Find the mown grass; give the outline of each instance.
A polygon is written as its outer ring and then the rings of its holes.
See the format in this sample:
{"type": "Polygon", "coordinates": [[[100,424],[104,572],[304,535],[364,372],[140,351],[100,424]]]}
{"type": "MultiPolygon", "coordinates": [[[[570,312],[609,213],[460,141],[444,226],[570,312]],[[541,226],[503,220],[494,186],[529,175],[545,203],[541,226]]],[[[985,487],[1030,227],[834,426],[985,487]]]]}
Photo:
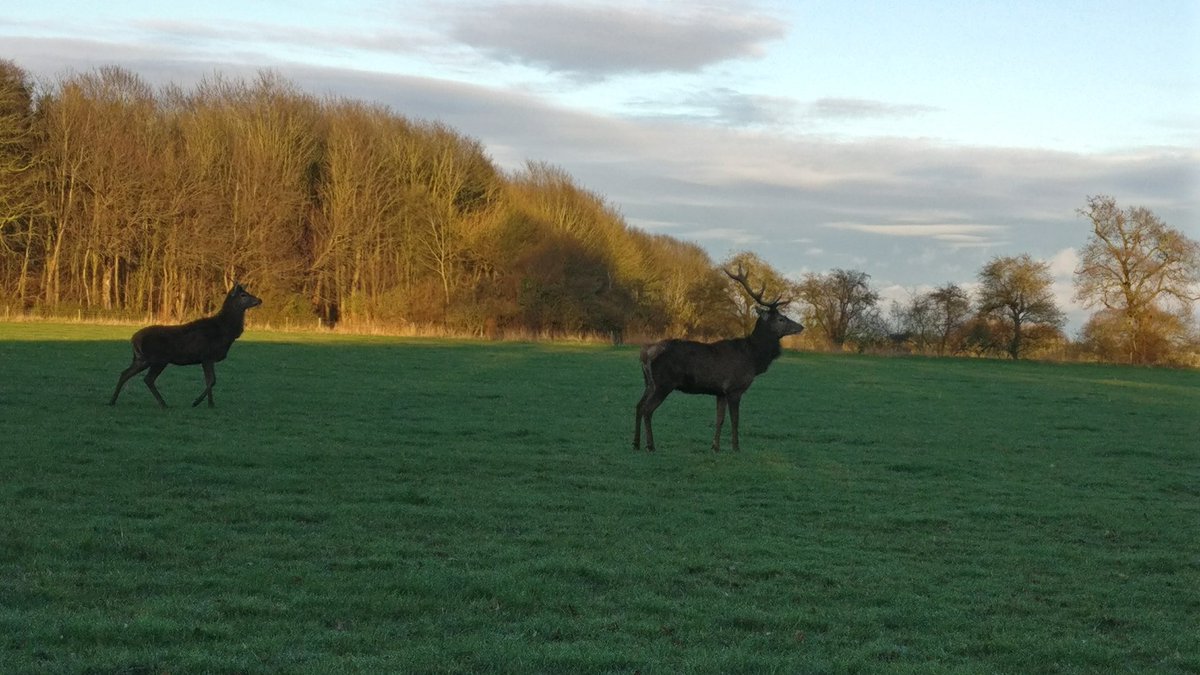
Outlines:
{"type": "Polygon", "coordinates": [[[249,332],[217,370],[216,409],[187,405],[203,386],[199,368],[169,368],[158,383],[172,409],[159,410],[139,379],[131,380],[115,409],[104,405],[129,355],[129,328],[0,323],[0,672],[1200,672],[1200,373],[1101,366],[787,354],[750,390],[743,404],[742,453],[709,453],[713,399],[673,395],[656,415],[657,454],[631,451],[633,407],[642,387],[634,349],[570,345],[495,344],[249,332]]]}

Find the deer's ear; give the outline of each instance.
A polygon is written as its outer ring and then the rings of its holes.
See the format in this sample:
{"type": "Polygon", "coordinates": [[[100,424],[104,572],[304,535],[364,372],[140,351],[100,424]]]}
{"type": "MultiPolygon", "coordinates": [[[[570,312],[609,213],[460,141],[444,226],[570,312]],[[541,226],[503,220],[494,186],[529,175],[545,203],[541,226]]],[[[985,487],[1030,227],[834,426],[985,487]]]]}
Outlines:
{"type": "Polygon", "coordinates": [[[763,319],[766,319],[769,314],[771,310],[760,306],[754,308],[758,316],[763,319]]]}

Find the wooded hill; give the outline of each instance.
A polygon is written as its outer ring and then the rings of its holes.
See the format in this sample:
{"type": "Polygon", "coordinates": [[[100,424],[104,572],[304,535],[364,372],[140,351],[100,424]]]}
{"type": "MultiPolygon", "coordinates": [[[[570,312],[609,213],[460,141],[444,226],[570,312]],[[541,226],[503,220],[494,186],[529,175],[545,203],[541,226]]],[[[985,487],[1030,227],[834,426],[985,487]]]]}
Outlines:
{"type": "Polygon", "coordinates": [[[738,331],[746,310],[717,265],[696,245],[630,228],[614,207],[554,166],[536,161],[511,174],[496,167],[479,142],[439,123],[412,120],[387,108],[354,100],[313,97],[271,72],[249,81],[212,77],[187,90],[174,86],[156,89],[126,69],[107,67],[37,86],[15,63],[0,61],[0,301],[8,312],[183,320],[212,310],[235,279],[243,282],[265,301],[254,318],[267,321],[400,329],[426,325],[476,335],[642,334],[713,335],[738,331]]]}

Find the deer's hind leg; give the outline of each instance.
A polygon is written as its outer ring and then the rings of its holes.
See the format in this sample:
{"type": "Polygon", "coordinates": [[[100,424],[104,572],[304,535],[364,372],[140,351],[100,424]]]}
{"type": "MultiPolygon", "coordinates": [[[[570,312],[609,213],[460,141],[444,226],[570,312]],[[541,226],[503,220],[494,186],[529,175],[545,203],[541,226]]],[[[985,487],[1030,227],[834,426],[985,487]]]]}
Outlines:
{"type": "Polygon", "coordinates": [[[165,368],[167,364],[153,364],[144,379],[145,384],[149,389],[162,408],[167,408],[168,406],[155,385],[155,381],[165,368]]]}
{"type": "Polygon", "coordinates": [[[634,450],[640,450],[641,425],[645,419],[647,441],[646,451],[654,451],[654,445],[650,417],[654,409],[658,406],[669,391],[660,394],[655,383],[652,364],[654,359],[664,351],[664,342],[643,346],[639,359],[644,378],[645,388],[643,394],[635,409],[635,429],[633,441],[634,450]]]}
{"type": "Polygon", "coordinates": [[[144,361],[135,355],[131,364],[120,374],[118,382],[109,402],[110,406],[116,404],[119,395],[126,382],[136,374],[150,366],[149,362],[144,361]]]}
{"type": "Polygon", "coordinates": [[[214,403],[212,390],[216,382],[214,364],[208,360],[202,363],[204,374],[206,387],[196,399],[193,403],[193,407],[197,406],[207,397],[209,407],[214,407],[214,403]]]}
{"type": "Polygon", "coordinates": [[[644,421],[646,436],[646,451],[651,452],[655,451],[655,446],[652,425],[652,417],[654,412],[662,403],[671,390],[663,391],[656,387],[651,389],[650,388],[639,404],[639,412],[640,418],[644,421]]]}
{"type": "Polygon", "coordinates": [[[633,441],[633,446],[634,450],[640,450],[641,446],[640,443],[642,422],[644,415],[644,408],[654,389],[653,384],[647,383],[646,389],[636,405],[635,412],[635,427],[633,441]]]}

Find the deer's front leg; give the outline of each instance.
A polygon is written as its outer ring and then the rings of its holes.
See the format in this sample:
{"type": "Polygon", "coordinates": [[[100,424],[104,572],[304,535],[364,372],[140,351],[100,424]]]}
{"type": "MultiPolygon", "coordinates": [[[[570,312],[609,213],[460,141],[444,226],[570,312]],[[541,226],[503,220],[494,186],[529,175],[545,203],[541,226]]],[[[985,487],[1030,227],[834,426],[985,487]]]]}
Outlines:
{"type": "Polygon", "coordinates": [[[739,451],[739,426],[740,394],[733,394],[729,396],[729,408],[731,421],[732,443],[732,447],[735,452],[739,451]]]}
{"type": "Polygon", "coordinates": [[[208,360],[202,363],[204,374],[206,387],[196,399],[193,403],[194,407],[199,405],[207,397],[209,407],[214,407],[214,403],[212,393],[212,389],[216,382],[214,364],[208,360]]]}
{"type": "MultiPolygon", "coordinates": [[[[717,395],[717,409],[714,436],[711,447],[714,452],[719,452],[720,448],[720,436],[726,410],[727,400],[726,396],[717,395]]],[[[735,436],[735,450],[736,448],[736,434],[735,436]]]]}

